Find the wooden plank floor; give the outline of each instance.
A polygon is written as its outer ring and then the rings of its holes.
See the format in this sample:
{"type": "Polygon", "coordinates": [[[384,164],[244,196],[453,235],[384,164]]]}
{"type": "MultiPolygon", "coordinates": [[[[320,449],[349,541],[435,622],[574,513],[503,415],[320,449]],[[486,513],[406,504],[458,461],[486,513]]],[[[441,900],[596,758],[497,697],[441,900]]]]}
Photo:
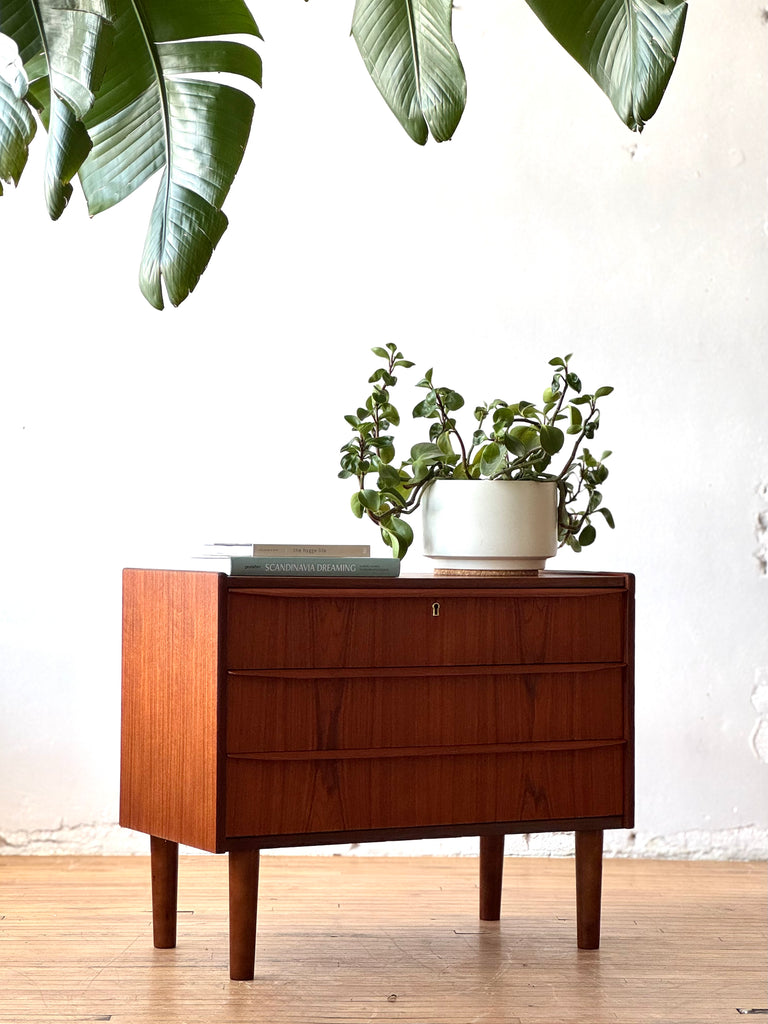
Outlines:
{"type": "Polygon", "coordinates": [[[182,857],[180,873],[179,947],[171,951],[152,947],[148,860],[144,858],[0,858],[0,1021],[7,1024],[76,1024],[99,1021],[127,1024],[354,1024],[371,1021],[416,1024],[650,1024],[706,1024],[765,1019],[738,1015],[737,1008],[766,1008],[766,865],[606,860],[604,874],[603,941],[599,952],[576,949],[572,861],[507,859],[501,923],[478,922],[476,862],[465,858],[262,857],[256,978],[252,983],[228,981],[226,857],[182,857]]]}

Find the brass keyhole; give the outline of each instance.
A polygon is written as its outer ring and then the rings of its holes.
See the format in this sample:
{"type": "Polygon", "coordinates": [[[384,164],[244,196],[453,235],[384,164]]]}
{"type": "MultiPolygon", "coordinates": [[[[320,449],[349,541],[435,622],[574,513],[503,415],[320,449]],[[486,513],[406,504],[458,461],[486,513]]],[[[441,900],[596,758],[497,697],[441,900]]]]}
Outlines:
{"type": "Polygon", "coordinates": [[[438,617],[440,613],[440,606],[439,602],[434,602],[432,605],[432,611],[433,617],[438,617]]]}

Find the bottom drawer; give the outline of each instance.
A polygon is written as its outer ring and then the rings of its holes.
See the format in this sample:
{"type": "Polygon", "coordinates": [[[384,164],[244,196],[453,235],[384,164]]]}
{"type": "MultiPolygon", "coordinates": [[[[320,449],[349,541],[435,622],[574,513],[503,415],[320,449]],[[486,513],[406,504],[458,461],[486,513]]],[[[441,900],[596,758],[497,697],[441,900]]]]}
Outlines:
{"type": "Polygon", "coordinates": [[[226,832],[228,837],[310,833],[514,821],[528,821],[620,815],[623,811],[624,744],[594,748],[516,753],[433,754],[417,756],[274,760],[230,757],[227,761],[226,832]]]}

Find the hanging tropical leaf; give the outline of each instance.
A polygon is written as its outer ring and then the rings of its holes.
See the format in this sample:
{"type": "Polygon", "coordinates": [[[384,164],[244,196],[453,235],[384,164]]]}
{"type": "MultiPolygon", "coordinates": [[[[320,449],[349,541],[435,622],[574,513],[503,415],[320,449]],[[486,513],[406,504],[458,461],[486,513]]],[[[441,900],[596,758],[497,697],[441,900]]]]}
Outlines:
{"type": "Polygon", "coordinates": [[[72,192],[71,180],[78,172],[91,215],[122,201],[157,171],[162,173],[142,259],[139,283],[145,296],[156,308],[163,308],[163,285],[170,301],[177,306],[195,286],[228,222],[220,210],[241,162],[250,131],[254,104],[251,97],[233,85],[204,80],[211,73],[239,74],[261,85],[261,59],[250,47],[238,42],[209,37],[241,34],[261,36],[244,0],[59,0],[0,0],[0,32],[17,46],[24,69],[14,68],[14,86],[0,69],[0,180],[19,181],[35,126],[28,103],[37,109],[49,135],[44,184],[50,215],[60,216],[72,192]]]}
{"type": "Polygon", "coordinates": [[[686,0],[539,0],[527,0],[529,5],[549,31],[592,77],[609,98],[622,121],[633,130],[640,131],[657,109],[673,72],[681,43],[687,8],[686,0]]]}
{"type": "MultiPolygon", "coordinates": [[[[164,294],[177,306],[196,285],[228,223],[221,209],[241,162],[250,131],[253,98],[232,85],[208,80],[211,73],[227,73],[261,84],[261,60],[251,47],[222,37],[243,34],[261,37],[244,0],[0,0],[0,181],[19,182],[36,125],[30,107],[36,108],[48,133],[45,187],[50,216],[59,217],[72,193],[71,178],[78,173],[92,215],[119,203],[157,172],[161,177],[140,266],[140,287],[155,307],[163,308],[164,294]]],[[[356,0],[352,32],[373,80],[410,136],[423,145],[431,134],[438,142],[453,137],[466,103],[466,79],[452,36],[452,0],[356,0]]],[[[627,125],[638,131],[657,108],[673,70],[681,42],[686,10],[685,0],[527,0],[542,22],[602,87],[627,125]]]]}
{"type": "Polygon", "coordinates": [[[439,142],[451,138],[461,118],[466,101],[466,80],[460,58],[452,39],[452,0],[356,0],[353,18],[352,33],[365,63],[379,91],[410,137],[420,144],[426,143],[429,133],[439,142]]]}
{"type": "Polygon", "coordinates": [[[0,36],[0,195],[3,194],[2,181],[18,183],[28,158],[28,148],[36,130],[36,124],[25,100],[28,86],[17,46],[9,37],[0,36]]]}
{"type": "Polygon", "coordinates": [[[109,0],[87,0],[76,5],[53,0],[3,0],[0,4],[0,32],[14,40],[20,52],[30,81],[29,98],[40,111],[48,132],[45,173],[45,194],[50,216],[55,220],[61,215],[72,193],[71,180],[92,147],[83,124],[83,119],[92,105],[105,68],[112,35],[112,10],[109,0]]]}
{"type": "Polygon", "coordinates": [[[28,87],[28,81],[18,47],[15,41],[6,35],[0,35],[0,79],[6,83],[16,97],[21,98],[26,94],[28,87]]]}
{"type": "Polygon", "coordinates": [[[207,72],[231,72],[261,84],[261,58],[250,48],[234,41],[205,39],[206,34],[248,33],[260,37],[256,24],[242,0],[119,0],[115,42],[101,90],[85,124],[95,145],[79,173],[90,211],[93,215],[121,201],[158,170],[163,170],[141,262],[140,285],[144,296],[157,308],[163,308],[163,283],[170,303],[177,306],[195,286],[228,222],[221,208],[241,162],[248,139],[254,106],[252,98],[235,87],[194,77],[207,72]]]}

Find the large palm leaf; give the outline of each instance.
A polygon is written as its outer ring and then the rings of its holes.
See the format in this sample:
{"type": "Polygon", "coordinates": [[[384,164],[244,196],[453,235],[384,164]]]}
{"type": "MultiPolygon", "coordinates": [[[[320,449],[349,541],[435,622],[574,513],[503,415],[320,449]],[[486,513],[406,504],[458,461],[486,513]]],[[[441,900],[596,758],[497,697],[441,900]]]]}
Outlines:
{"type": "Polygon", "coordinates": [[[378,89],[409,135],[418,143],[425,144],[430,132],[437,141],[449,140],[459,123],[466,101],[466,82],[462,65],[451,35],[452,0],[356,0],[353,18],[352,33],[367,67],[378,89]]]}
{"type": "MultiPolygon", "coordinates": [[[[161,176],[141,264],[140,285],[148,301],[161,309],[164,289],[172,304],[179,304],[195,286],[228,222],[221,208],[240,164],[250,130],[254,101],[240,89],[204,78],[208,72],[225,72],[261,82],[261,60],[249,46],[215,37],[243,33],[260,36],[244,0],[0,0],[0,181],[19,181],[35,127],[28,103],[36,106],[48,131],[46,194],[50,215],[59,217],[71,193],[70,179],[79,172],[91,214],[119,203],[157,171],[161,176]],[[14,42],[21,57],[2,60],[3,36],[14,42]]],[[[352,33],[376,85],[411,137],[423,145],[430,133],[438,142],[453,136],[466,102],[466,79],[452,36],[452,0],[355,0],[352,33]]],[[[685,21],[686,0],[526,0],[548,29],[602,87],[625,122],[637,131],[656,110],[675,65],[685,21]]]]}
{"type": "Polygon", "coordinates": [[[5,44],[0,51],[0,195],[3,194],[2,181],[17,184],[28,159],[28,148],[36,130],[36,124],[25,100],[28,88],[28,83],[16,45],[7,37],[0,37],[0,41],[5,44]]]}
{"type": "MultiPolygon", "coordinates": [[[[220,210],[241,162],[248,139],[254,106],[252,98],[231,85],[203,80],[199,75],[221,71],[261,82],[261,59],[248,45],[209,37],[244,33],[259,36],[258,28],[243,0],[76,0],[0,0],[0,32],[16,42],[30,83],[29,93],[49,133],[46,188],[50,215],[59,217],[71,193],[70,180],[78,171],[91,214],[105,210],[128,196],[154,173],[162,172],[141,263],[140,287],[154,306],[163,307],[163,285],[170,301],[177,306],[195,286],[228,222],[220,210]]],[[[0,179],[18,181],[34,127],[25,102],[23,77],[16,74],[14,87],[0,78],[0,179]]]]}
{"type": "Polygon", "coordinates": [[[551,33],[585,69],[609,97],[617,113],[628,127],[639,132],[657,109],[673,71],[681,43],[687,7],[685,0],[551,0],[527,0],[528,4],[551,33]]]}
{"type": "Polygon", "coordinates": [[[163,306],[162,280],[170,301],[177,306],[195,286],[228,222],[221,208],[241,162],[249,134],[254,104],[250,96],[230,85],[205,81],[196,76],[203,72],[232,72],[261,83],[261,60],[248,46],[231,41],[205,39],[211,34],[247,33],[260,36],[256,24],[242,0],[118,0],[116,35],[106,76],[86,123],[94,145],[79,174],[91,213],[97,213],[124,199],[156,171],[163,170],[145,244],[139,283],[146,298],[159,309],[163,306]]]}
{"type": "MultiPolygon", "coordinates": [[[[55,219],[61,215],[72,192],[71,180],[92,146],[82,121],[92,104],[103,74],[111,40],[111,0],[87,0],[76,5],[54,0],[1,0],[0,5],[0,31],[15,42],[31,82],[29,97],[42,113],[48,132],[45,174],[45,194],[50,215],[55,219]]],[[[13,121],[11,110],[7,106],[3,112],[10,118],[3,117],[4,132],[13,121]]],[[[17,100],[23,101],[24,93],[16,89],[17,100]]],[[[17,102],[14,114],[20,115],[20,106],[17,102]]]]}
{"type": "MultiPolygon", "coordinates": [[[[633,130],[640,130],[657,108],[672,75],[681,43],[687,6],[685,0],[526,0],[551,33],[587,71],[609,97],[621,119],[633,130]]],[[[451,0],[356,0],[352,31],[369,72],[383,96],[409,135],[422,145],[430,132],[439,141],[451,137],[463,112],[466,94],[465,76],[451,34],[451,0]]]]}

